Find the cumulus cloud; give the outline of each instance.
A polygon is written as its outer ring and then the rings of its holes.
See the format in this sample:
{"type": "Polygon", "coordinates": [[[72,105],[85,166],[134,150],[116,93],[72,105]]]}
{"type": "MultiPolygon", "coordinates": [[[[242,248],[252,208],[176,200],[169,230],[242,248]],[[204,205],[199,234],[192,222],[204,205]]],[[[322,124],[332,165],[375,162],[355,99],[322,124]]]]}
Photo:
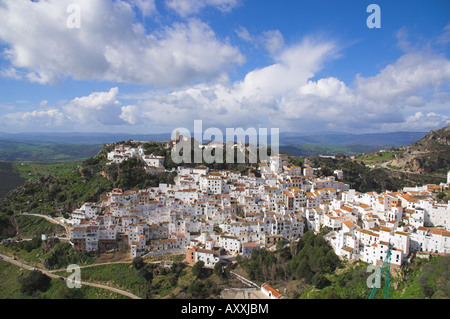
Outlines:
{"type": "Polygon", "coordinates": [[[18,130],[33,131],[38,131],[42,130],[47,131],[76,130],[74,131],[97,130],[102,131],[109,128],[123,125],[129,123],[121,118],[122,112],[122,108],[132,107],[130,106],[123,106],[117,97],[119,88],[115,87],[106,92],[94,92],[87,96],[75,98],[62,106],[56,106],[48,105],[48,101],[42,101],[37,110],[26,112],[16,112],[0,116],[0,125],[4,128],[14,131],[18,130]]]}
{"type": "Polygon", "coordinates": [[[117,100],[118,88],[114,87],[108,92],[94,92],[88,96],[75,98],[68,104],[63,106],[62,109],[67,119],[82,126],[85,125],[99,124],[106,125],[113,125],[122,124],[123,122],[120,118],[122,111],[122,104],[117,100]]]}
{"type": "Polygon", "coordinates": [[[55,128],[63,128],[66,121],[64,114],[57,108],[53,108],[46,110],[37,110],[29,112],[19,112],[11,113],[0,116],[0,125],[5,129],[12,131],[28,131],[33,128],[39,130],[52,130],[55,128]]]}
{"type": "MultiPolygon", "coordinates": [[[[143,6],[140,1],[79,0],[82,10],[82,28],[77,30],[68,29],[65,23],[65,6],[70,2],[51,0],[37,2],[4,0],[0,5],[0,18],[2,22],[0,37],[7,45],[4,55],[12,64],[0,71],[1,75],[44,83],[53,82],[66,77],[77,79],[97,79],[120,82],[175,86],[171,88],[153,88],[140,95],[124,94],[122,98],[133,102],[125,104],[119,99],[119,90],[116,86],[105,92],[95,92],[72,100],[59,107],[43,104],[36,111],[11,113],[0,117],[0,124],[5,127],[26,129],[42,127],[91,131],[119,129],[143,132],[170,132],[172,128],[193,126],[194,120],[202,120],[207,127],[273,127],[285,131],[315,132],[328,130],[350,132],[406,130],[429,130],[448,123],[450,68],[450,60],[443,55],[408,45],[404,30],[397,35],[406,41],[401,44],[404,54],[373,76],[367,77],[356,75],[353,83],[347,84],[336,76],[318,77],[319,72],[332,60],[340,57],[338,45],[332,40],[306,36],[300,43],[286,44],[279,30],[269,30],[254,36],[243,27],[236,29],[236,34],[243,40],[270,52],[272,63],[250,71],[239,80],[231,81],[226,71],[235,64],[243,63],[244,58],[237,48],[217,38],[215,32],[204,22],[191,17],[147,34],[141,24],[135,22],[134,6],[143,6]],[[26,13],[22,18],[19,14],[24,8],[26,13]]],[[[209,6],[232,8],[235,1],[196,1],[197,8],[209,6]]],[[[142,7],[149,15],[156,9],[142,7]]],[[[166,2],[181,6],[182,0],[166,2]]]]}
{"type": "Polygon", "coordinates": [[[157,122],[163,126],[176,127],[200,119],[204,120],[205,125],[224,127],[224,122],[228,127],[247,126],[255,126],[268,121],[274,121],[280,117],[285,117],[287,101],[294,99],[291,95],[317,72],[335,49],[334,42],[323,42],[317,43],[308,38],[300,43],[286,48],[275,57],[276,62],[266,67],[249,72],[242,80],[233,82],[225,81],[218,83],[201,83],[183,90],[173,91],[167,94],[151,94],[140,100],[137,106],[125,109],[122,118],[129,119],[129,124],[147,123],[157,116],[157,122]]]}
{"type": "Polygon", "coordinates": [[[333,41],[316,41],[306,38],[300,43],[283,48],[276,56],[273,64],[249,72],[242,80],[232,81],[224,75],[218,82],[204,82],[176,90],[150,90],[141,95],[122,95],[122,99],[134,101],[126,105],[119,99],[119,90],[116,86],[105,92],[95,92],[83,97],[75,98],[62,106],[56,107],[43,103],[37,111],[12,113],[0,117],[0,126],[19,128],[70,128],[83,131],[128,130],[139,132],[169,132],[178,127],[192,128],[194,120],[203,120],[204,128],[213,127],[224,129],[228,127],[257,127],[278,128],[282,131],[316,132],[329,130],[347,132],[394,131],[425,131],[447,125],[449,121],[448,83],[450,83],[450,61],[441,55],[415,52],[407,53],[372,77],[357,76],[351,87],[336,77],[316,78],[318,72],[335,56],[336,46],[333,41]]]}
{"type": "Polygon", "coordinates": [[[137,0],[127,2],[123,0],[112,1],[106,0],[50,0],[35,2],[27,0],[4,0],[0,6],[0,19],[2,23],[0,30],[0,40],[7,45],[2,55],[12,64],[2,70],[2,75],[40,83],[54,83],[69,77],[78,80],[100,80],[163,86],[167,85],[180,86],[199,81],[212,80],[220,74],[244,62],[244,57],[239,50],[227,42],[219,39],[211,28],[205,23],[195,19],[177,23],[149,32],[135,19],[136,15],[133,6],[137,6],[146,14],[151,14],[154,10],[152,1],[148,2],[137,0]],[[78,5],[80,9],[80,28],[71,28],[66,24],[72,13],[67,11],[68,5],[78,5]]]}
{"type": "Polygon", "coordinates": [[[409,130],[429,130],[447,124],[450,105],[447,92],[450,79],[450,61],[442,55],[416,51],[406,53],[372,77],[357,76],[351,86],[336,77],[316,78],[318,72],[323,69],[327,62],[336,57],[337,45],[332,41],[314,41],[310,38],[305,38],[301,43],[283,48],[274,58],[275,63],[249,72],[241,81],[217,83],[203,83],[165,94],[159,93],[148,94],[134,106],[123,111],[123,119],[137,125],[146,123],[159,124],[163,127],[174,127],[190,125],[197,119],[202,119],[206,125],[221,127],[255,127],[262,125],[279,128],[283,131],[323,131],[328,130],[348,132],[359,132],[409,130]]]}
{"type": "Polygon", "coordinates": [[[450,122],[450,116],[434,113],[436,112],[430,112],[426,114],[422,112],[416,112],[416,113],[407,117],[404,122],[400,123],[387,123],[382,125],[383,129],[387,131],[409,131],[412,129],[416,131],[428,131],[432,129],[447,126],[450,122]]]}

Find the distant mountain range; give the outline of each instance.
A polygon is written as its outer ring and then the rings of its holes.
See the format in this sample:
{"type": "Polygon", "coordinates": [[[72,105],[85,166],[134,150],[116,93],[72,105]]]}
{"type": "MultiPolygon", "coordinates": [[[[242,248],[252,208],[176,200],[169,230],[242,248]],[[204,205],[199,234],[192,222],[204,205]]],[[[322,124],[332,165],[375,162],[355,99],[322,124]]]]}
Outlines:
{"type": "Polygon", "coordinates": [[[309,134],[307,135],[299,133],[285,132],[287,133],[280,133],[280,145],[304,144],[327,145],[363,145],[370,146],[385,145],[398,146],[402,145],[404,146],[409,145],[425,136],[429,132],[400,132],[380,133],[360,134],[338,133],[331,133],[309,134]]]}
{"type": "MultiPolygon", "coordinates": [[[[382,145],[397,146],[407,146],[424,137],[429,132],[400,132],[380,133],[362,134],[332,133],[328,132],[315,134],[308,134],[292,132],[284,132],[280,134],[280,145],[301,145],[305,144],[322,145],[353,145],[376,146],[382,145]]],[[[144,141],[167,141],[171,139],[171,133],[153,134],[106,133],[5,133],[0,132],[0,140],[10,141],[27,142],[52,143],[57,144],[100,144],[131,140],[144,141]]]]}
{"type": "Polygon", "coordinates": [[[69,133],[8,133],[0,132],[0,140],[22,142],[37,142],[41,143],[64,144],[103,144],[131,140],[129,139],[140,141],[166,141],[171,139],[171,134],[139,134],[117,133],[81,133],[77,132],[69,133]]]}

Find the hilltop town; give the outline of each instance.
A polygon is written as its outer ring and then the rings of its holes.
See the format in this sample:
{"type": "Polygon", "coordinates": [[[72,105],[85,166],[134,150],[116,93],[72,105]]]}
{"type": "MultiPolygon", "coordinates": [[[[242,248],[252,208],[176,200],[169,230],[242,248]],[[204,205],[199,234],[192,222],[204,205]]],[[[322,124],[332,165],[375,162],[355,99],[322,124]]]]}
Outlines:
{"type": "MultiPolygon", "coordinates": [[[[185,254],[188,263],[193,264],[200,260],[208,267],[214,267],[215,263],[230,264],[237,255],[249,258],[253,250],[263,248],[275,250],[283,244],[299,240],[308,229],[317,232],[328,229],[325,237],[337,255],[350,261],[361,260],[371,264],[382,263],[389,245],[393,245],[391,263],[400,266],[414,256],[427,256],[432,253],[450,253],[450,204],[437,203],[436,194],[450,186],[450,171],[446,183],[405,188],[397,192],[386,191],[382,193],[361,193],[342,182],[344,171],[335,170],[333,176],[317,178],[320,169],[306,165],[302,167],[289,164],[279,156],[272,156],[269,161],[258,163],[259,174],[244,175],[230,170],[214,171],[205,166],[190,167],[178,166],[174,184],[161,184],[157,187],[127,190],[115,189],[105,195],[98,203],[86,203],[72,212],[70,218],[65,221],[73,226],[70,240],[76,250],[102,252],[117,248],[119,242],[125,244],[129,250],[130,257],[145,256],[173,253],[185,254]]],[[[138,157],[146,163],[149,174],[164,170],[164,156],[145,155],[141,146],[135,148],[117,144],[108,154],[108,161],[119,163],[125,160],[138,157]]]]}

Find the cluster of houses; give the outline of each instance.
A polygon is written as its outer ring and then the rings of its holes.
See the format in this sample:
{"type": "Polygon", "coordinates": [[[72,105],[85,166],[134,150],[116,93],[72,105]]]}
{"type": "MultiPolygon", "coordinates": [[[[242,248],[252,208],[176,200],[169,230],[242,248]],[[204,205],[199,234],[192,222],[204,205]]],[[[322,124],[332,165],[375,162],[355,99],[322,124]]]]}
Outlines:
{"type": "Polygon", "coordinates": [[[135,148],[129,145],[117,144],[113,150],[107,153],[107,160],[109,165],[113,163],[119,164],[125,161],[130,159],[137,158],[141,160],[146,166],[146,171],[149,173],[160,171],[165,171],[164,164],[165,160],[165,156],[156,156],[152,154],[146,156],[144,147],[141,145],[135,148]]]}
{"type": "MultiPolygon", "coordinates": [[[[436,204],[435,197],[447,184],[406,188],[398,192],[370,193],[359,193],[342,182],[343,171],[335,171],[333,176],[317,178],[317,168],[288,165],[281,157],[275,156],[258,166],[261,174],[245,176],[233,171],[212,171],[205,167],[190,168],[178,166],[174,185],[161,184],[157,187],[124,191],[116,189],[109,193],[98,203],[87,203],[73,212],[70,221],[73,225],[71,241],[75,249],[89,251],[103,251],[116,248],[121,243],[129,248],[131,257],[172,252],[186,254],[187,263],[194,264],[201,259],[210,268],[218,262],[225,263],[237,255],[249,257],[254,249],[277,249],[279,241],[284,244],[300,239],[307,230],[318,232],[326,226],[330,231],[325,237],[337,254],[350,260],[362,260],[373,265],[383,261],[389,244],[393,245],[391,263],[399,265],[405,262],[415,253],[450,253],[450,204],[436,204]]],[[[134,149],[118,146],[108,159],[114,159],[120,154],[125,157],[144,156],[141,148],[134,149]]]]}

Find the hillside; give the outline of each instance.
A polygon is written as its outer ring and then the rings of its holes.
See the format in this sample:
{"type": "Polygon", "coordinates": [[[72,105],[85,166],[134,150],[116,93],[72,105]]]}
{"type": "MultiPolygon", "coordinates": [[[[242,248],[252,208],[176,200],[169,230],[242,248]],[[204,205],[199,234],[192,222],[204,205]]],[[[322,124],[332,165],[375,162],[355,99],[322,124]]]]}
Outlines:
{"type": "Polygon", "coordinates": [[[0,139],[0,161],[17,162],[39,161],[40,162],[60,162],[80,160],[84,160],[94,156],[98,151],[102,149],[103,144],[63,144],[48,142],[26,141],[20,141],[4,140],[0,139]]]}
{"type": "Polygon", "coordinates": [[[450,124],[445,127],[430,132],[421,139],[413,143],[403,151],[396,155],[396,157],[392,160],[391,165],[404,171],[420,173],[446,173],[450,168],[450,124]]]}
{"type": "Polygon", "coordinates": [[[327,158],[316,156],[304,158],[304,163],[312,167],[320,168],[319,175],[324,177],[333,175],[334,170],[342,170],[344,174],[343,182],[350,185],[350,187],[360,192],[384,192],[385,190],[396,191],[403,189],[405,187],[414,187],[418,185],[433,184],[438,184],[445,181],[445,178],[431,174],[419,174],[388,169],[380,167],[376,168],[367,167],[364,162],[353,160],[349,157],[345,156],[341,156],[336,158],[327,158]]]}
{"type": "Polygon", "coordinates": [[[279,145],[280,152],[284,152],[283,151],[295,156],[304,156],[327,155],[333,155],[337,153],[348,155],[356,155],[364,153],[379,151],[381,149],[389,149],[394,146],[388,145],[379,145],[371,146],[351,144],[352,145],[341,145],[335,144],[331,145],[313,144],[292,144],[288,145],[279,145]]]}
{"type": "Polygon", "coordinates": [[[19,172],[13,163],[4,162],[0,162],[0,181],[1,179],[0,188],[0,198],[7,194],[11,190],[23,184],[26,178],[20,176],[19,172]]]}

